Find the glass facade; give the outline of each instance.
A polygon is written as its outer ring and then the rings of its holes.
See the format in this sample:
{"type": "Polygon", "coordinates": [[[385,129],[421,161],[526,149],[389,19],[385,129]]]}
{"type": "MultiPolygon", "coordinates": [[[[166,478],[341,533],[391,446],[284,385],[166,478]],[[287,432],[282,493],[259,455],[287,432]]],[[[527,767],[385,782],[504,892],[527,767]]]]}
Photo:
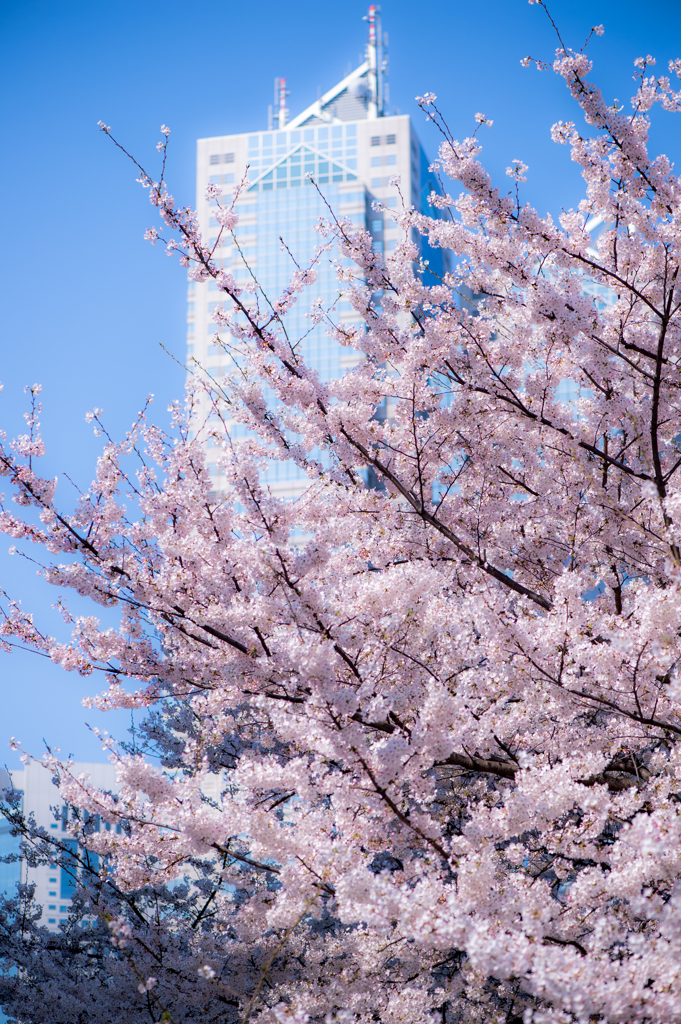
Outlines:
{"type": "Polygon", "coordinates": [[[330,181],[355,180],[357,167],[357,124],[343,124],[338,125],[259,133],[248,137],[248,161],[252,178],[261,181],[256,187],[266,190],[285,187],[286,178],[294,186],[300,184],[302,176],[309,171],[321,185],[330,181]],[[282,160],[287,164],[286,173],[281,172],[282,160]]]}
{"type": "MultiPolygon", "coordinates": [[[[278,300],[298,267],[307,268],[319,244],[328,242],[315,230],[321,218],[346,217],[370,233],[375,251],[388,259],[404,235],[389,213],[404,206],[433,214],[427,198],[440,187],[407,115],[387,116],[373,93],[369,65],[365,63],[300,115],[286,128],[198,140],[197,150],[197,208],[203,236],[208,239],[218,267],[229,271],[239,286],[257,283],[261,310],[278,300]],[[247,180],[235,204],[240,220],[233,234],[221,230],[216,215],[217,201],[203,198],[208,183],[224,187],[220,205],[229,204],[232,188],[247,180]],[[234,155],[228,173],[215,166],[215,157],[227,153],[234,155]]],[[[358,324],[360,318],[342,297],[333,262],[339,258],[334,247],[316,262],[317,280],[299,294],[282,321],[290,340],[296,343],[303,361],[325,381],[335,380],[363,358],[328,335],[330,324],[313,322],[309,315],[314,302],[319,304],[334,324],[358,324]]],[[[212,315],[224,303],[215,281],[189,285],[187,323],[188,359],[215,379],[232,372],[239,357],[239,342],[219,332],[212,315]]],[[[305,488],[307,479],[294,465],[272,460],[262,479],[278,497],[297,497],[305,488]]],[[[422,243],[421,256],[429,262],[425,272],[432,281],[444,274],[446,256],[422,243]]],[[[208,446],[208,464],[218,492],[222,485],[216,455],[208,446]]],[[[243,436],[242,426],[228,424],[233,437],[243,436]]]]}
{"type": "MultiPolygon", "coordinates": [[[[297,266],[306,267],[322,239],[315,228],[321,218],[329,218],[329,207],[345,216],[352,206],[351,218],[365,226],[367,193],[360,189],[344,195],[339,193],[337,183],[328,180],[317,190],[308,179],[302,183],[294,177],[284,192],[283,187],[268,188],[269,180],[263,180],[249,188],[245,202],[238,205],[242,220],[234,233],[240,246],[231,248],[231,255],[223,259],[223,267],[230,270],[239,283],[253,276],[257,279],[261,294],[261,307],[276,301],[288,284],[297,266]]],[[[337,317],[350,310],[350,305],[341,303],[339,286],[332,262],[339,255],[335,249],[324,254],[317,267],[318,276],[314,286],[304,289],[282,320],[290,339],[301,339],[298,350],[305,363],[327,380],[339,377],[342,371],[340,357],[347,351],[329,340],[324,324],[312,325],[309,316],[313,300],[322,297],[326,307],[332,306],[337,317]]],[[[263,480],[279,489],[291,487],[295,491],[302,487],[305,477],[294,464],[272,461],[263,480]]],[[[206,352],[209,361],[218,372],[227,370],[232,358],[214,339],[216,325],[209,321],[207,328],[209,341],[206,352]]],[[[235,423],[230,429],[234,437],[244,436],[244,428],[235,423]]],[[[286,161],[283,169],[294,174],[299,165],[286,161]]],[[[214,298],[208,305],[209,314],[222,302],[214,298]]]]}
{"type": "MultiPolygon", "coordinates": [[[[21,863],[16,860],[11,862],[0,862],[0,891],[11,897],[15,893],[16,884],[21,880],[21,863]]],[[[9,855],[20,855],[20,840],[18,836],[12,836],[10,827],[3,818],[0,827],[0,857],[5,857],[9,855]]]]}
{"type": "Polygon", "coordinates": [[[62,844],[72,852],[66,856],[60,870],[60,875],[59,898],[63,900],[66,899],[71,899],[76,887],[76,879],[78,868],[78,861],[76,855],[78,848],[78,844],[76,840],[70,839],[61,839],[62,844]]]}

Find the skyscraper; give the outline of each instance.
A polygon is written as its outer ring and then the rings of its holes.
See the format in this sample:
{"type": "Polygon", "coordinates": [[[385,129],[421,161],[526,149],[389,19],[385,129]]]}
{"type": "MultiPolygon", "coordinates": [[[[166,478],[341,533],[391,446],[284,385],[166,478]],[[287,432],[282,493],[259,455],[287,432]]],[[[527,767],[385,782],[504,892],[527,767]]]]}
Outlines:
{"type": "MultiPolygon", "coordinates": [[[[248,185],[235,205],[240,217],[234,239],[225,231],[215,255],[221,267],[229,270],[239,285],[255,278],[262,290],[272,301],[282,292],[296,267],[282,247],[280,238],[303,267],[321,240],[314,229],[320,217],[329,217],[326,203],[339,215],[370,230],[376,251],[390,255],[402,233],[385,212],[373,208],[376,201],[388,211],[402,204],[432,213],[426,198],[439,187],[408,115],[388,114],[385,47],[380,25],[380,8],[371,5],[368,14],[368,40],[364,62],[289,122],[284,79],[276,79],[276,129],[201,139],[197,142],[197,207],[202,235],[215,244],[221,230],[203,193],[210,182],[228,190],[240,182],[248,170],[248,185]],[[399,191],[391,181],[395,175],[400,179],[399,191]],[[318,188],[306,176],[310,172],[318,188]]],[[[312,327],[307,315],[312,301],[319,298],[338,320],[348,324],[359,318],[339,297],[339,287],[329,253],[319,267],[316,285],[307,289],[284,318],[289,337],[302,338],[300,350],[306,362],[326,380],[338,377],[361,358],[360,354],[341,346],[328,337],[322,324],[312,327]]],[[[214,375],[229,371],[229,358],[221,343],[215,343],[216,324],[211,320],[212,310],[222,302],[215,282],[190,284],[188,300],[188,354],[214,375]]],[[[274,461],[267,472],[267,483],[274,494],[294,498],[305,488],[305,478],[294,465],[274,461]]],[[[444,254],[427,252],[433,271],[442,272],[444,254]]],[[[218,489],[221,482],[209,452],[209,464],[218,489]]]]}
{"type": "MultiPolygon", "coordinates": [[[[22,810],[26,817],[33,816],[35,823],[56,839],[61,849],[76,851],[77,841],[67,834],[69,817],[74,813],[73,809],[65,806],[52,782],[52,775],[40,762],[29,761],[23,770],[9,772],[0,768],[0,792],[12,787],[22,793],[22,810]],[[55,807],[60,811],[59,819],[55,820],[55,807]]],[[[57,931],[60,923],[67,918],[76,884],[78,870],[77,863],[60,865],[56,863],[29,867],[24,860],[0,865],[0,890],[13,897],[17,881],[30,882],[36,885],[35,898],[44,911],[39,922],[51,931],[57,931]]],[[[108,763],[73,763],[72,770],[75,775],[85,773],[95,786],[114,792],[118,789],[115,767],[108,763]]],[[[4,817],[0,822],[0,855],[20,854],[20,838],[11,835],[11,830],[4,817]]]]}

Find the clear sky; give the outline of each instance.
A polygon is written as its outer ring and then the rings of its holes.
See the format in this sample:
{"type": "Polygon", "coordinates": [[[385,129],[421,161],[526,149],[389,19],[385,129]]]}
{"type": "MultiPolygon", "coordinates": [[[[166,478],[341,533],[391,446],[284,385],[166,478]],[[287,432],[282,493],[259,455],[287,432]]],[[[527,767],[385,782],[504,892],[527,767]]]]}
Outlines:
{"type": "MultiPolygon", "coordinates": [[[[142,161],[153,167],[161,122],[172,127],[168,181],[178,201],[194,202],[195,138],[265,128],[275,75],[286,76],[292,115],[299,112],[361,60],[365,37],[362,0],[236,3],[231,0],[166,0],[156,6],[129,0],[0,0],[0,194],[3,198],[0,342],[0,426],[10,433],[22,428],[23,386],[38,381],[44,385],[45,475],[59,476],[58,496],[68,509],[75,496],[65,474],[82,486],[88,483],[100,444],[83,418],[95,406],[103,408],[110,433],[120,436],[151,392],[155,395],[154,417],[164,423],[168,402],[182,393],[183,373],[158,343],[181,358],[184,350],[186,281],[178,265],[142,240],[144,229],[154,223],[153,213],[128,164],[96,127],[101,117],[142,161]]],[[[531,167],[525,195],[543,213],[575,205],[581,197],[580,180],[565,148],[551,145],[548,127],[558,119],[576,119],[570,99],[556,76],[519,67],[523,55],[551,58],[556,42],[543,11],[524,0],[385,0],[382,25],[389,34],[391,107],[412,115],[428,151],[434,156],[438,139],[414,103],[414,95],[434,91],[456,137],[471,133],[477,110],[495,120],[492,130],[482,129],[483,158],[500,184],[510,160],[520,158],[531,167]]],[[[129,723],[123,716],[108,719],[81,708],[81,697],[97,690],[97,681],[65,673],[31,654],[0,655],[0,764],[19,765],[6,743],[13,734],[33,753],[41,753],[43,739],[82,760],[104,759],[85,722],[122,734],[129,723]]],[[[639,55],[654,54],[661,72],[670,58],[681,56],[681,4],[676,0],[551,0],[550,9],[568,45],[581,46],[592,24],[605,24],[605,35],[589,44],[595,67],[592,75],[610,99],[628,100],[632,92],[632,60],[639,55]]],[[[60,628],[50,607],[58,594],[37,582],[32,564],[6,554],[9,542],[0,538],[0,587],[23,599],[24,608],[41,608],[36,621],[53,632],[60,628]]],[[[659,114],[652,141],[679,162],[681,120],[659,114]]]]}

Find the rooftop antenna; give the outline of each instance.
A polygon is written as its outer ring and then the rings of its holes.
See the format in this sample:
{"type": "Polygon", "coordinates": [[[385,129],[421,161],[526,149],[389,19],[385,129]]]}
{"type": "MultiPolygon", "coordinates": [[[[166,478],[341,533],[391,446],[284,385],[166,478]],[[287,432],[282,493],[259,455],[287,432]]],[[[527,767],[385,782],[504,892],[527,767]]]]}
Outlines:
{"type": "Polygon", "coordinates": [[[384,116],[384,85],[383,78],[385,67],[383,52],[383,38],[381,30],[380,6],[372,4],[368,9],[368,14],[362,19],[368,21],[369,33],[367,49],[367,57],[370,94],[367,113],[369,120],[384,116]]]}
{"type": "Polygon", "coordinates": [[[289,94],[286,88],[286,81],[283,77],[274,79],[274,107],[276,114],[276,118],[277,126],[280,130],[285,128],[288,114],[288,110],[286,106],[286,98],[289,94]]]}

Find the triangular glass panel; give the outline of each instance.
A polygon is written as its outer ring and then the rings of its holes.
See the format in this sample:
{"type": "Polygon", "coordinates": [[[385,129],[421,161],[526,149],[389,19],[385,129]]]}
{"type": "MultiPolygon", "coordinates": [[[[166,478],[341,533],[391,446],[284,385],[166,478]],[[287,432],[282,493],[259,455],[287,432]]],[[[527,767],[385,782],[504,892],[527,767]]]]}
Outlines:
{"type": "Polygon", "coordinates": [[[286,158],[267,171],[253,183],[248,191],[271,191],[277,189],[294,188],[312,184],[306,174],[311,174],[315,182],[321,185],[338,182],[357,180],[357,175],[325,154],[316,151],[302,144],[289,153],[286,158]]]}

